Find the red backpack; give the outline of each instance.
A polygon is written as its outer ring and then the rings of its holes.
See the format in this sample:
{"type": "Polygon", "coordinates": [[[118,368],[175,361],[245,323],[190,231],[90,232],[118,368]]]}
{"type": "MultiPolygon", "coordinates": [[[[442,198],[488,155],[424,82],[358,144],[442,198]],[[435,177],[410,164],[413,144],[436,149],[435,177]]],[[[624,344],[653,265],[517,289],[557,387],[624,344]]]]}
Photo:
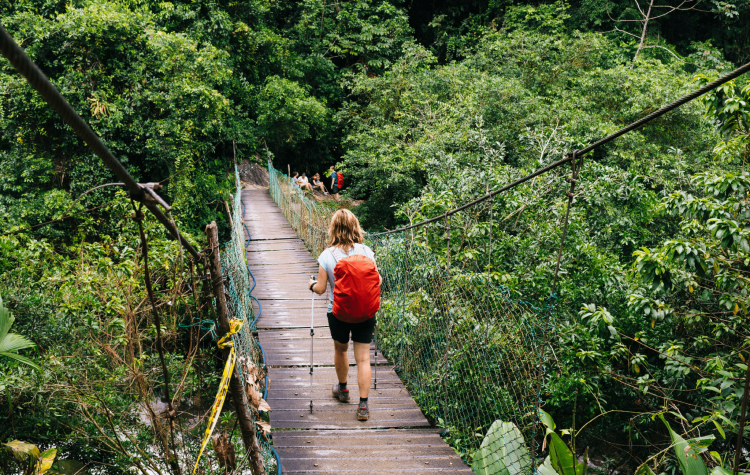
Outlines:
{"type": "Polygon", "coordinates": [[[339,172],[335,172],[337,173],[337,186],[340,190],[344,185],[344,177],[343,173],[339,172]]]}
{"type": "Polygon", "coordinates": [[[373,260],[363,255],[355,254],[338,260],[334,269],[334,299],[332,312],[337,319],[350,323],[360,323],[374,317],[380,306],[380,277],[375,264],[373,260]]]}

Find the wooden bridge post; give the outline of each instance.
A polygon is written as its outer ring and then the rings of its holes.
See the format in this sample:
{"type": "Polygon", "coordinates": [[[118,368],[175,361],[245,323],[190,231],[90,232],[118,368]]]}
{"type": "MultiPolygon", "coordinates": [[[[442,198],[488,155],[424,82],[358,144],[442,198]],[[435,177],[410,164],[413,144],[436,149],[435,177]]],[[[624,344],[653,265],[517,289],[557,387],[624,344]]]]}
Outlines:
{"type": "MultiPolygon", "coordinates": [[[[259,445],[256,436],[253,420],[246,400],[246,396],[241,383],[237,365],[235,365],[231,379],[229,388],[237,415],[245,448],[249,454],[253,473],[255,475],[266,475],[259,445]]],[[[230,326],[219,251],[217,223],[213,222],[206,227],[206,234],[208,242],[208,258],[214,297],[215,297],[219,328],[219,337],[223,336],[230,332],[230,326]]],[[[231,348],[223,348],[222,353],[225,363],[229,355],[231,348]]]]}

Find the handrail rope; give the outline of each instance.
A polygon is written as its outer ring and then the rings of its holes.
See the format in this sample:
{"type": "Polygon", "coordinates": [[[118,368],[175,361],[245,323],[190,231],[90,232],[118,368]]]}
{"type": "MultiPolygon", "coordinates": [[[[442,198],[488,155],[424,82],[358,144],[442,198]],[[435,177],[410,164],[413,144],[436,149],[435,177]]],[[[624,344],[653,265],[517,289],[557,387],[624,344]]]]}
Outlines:
{"type": "MultiPolygon", "coordinates": [[[[579,157],[667,113],[740,76],[750,71],[750,63],[747,63],[728,74],[704,86],[653,112],[582,149],[576,151],[575,155],[579,157]]],[[[425,225],[439,220],[475,205],[549,171],[554,169],[572,160],[574,156],[572,152],[565,157],[555,162],[466,204],[435,217],[407,226],[393,230],[371,234],[375,236],[400,232],[425,225]]]]}
{"type": "Polygon", "coordinates": [[[4,27],[0,24],[0,53],[8,59],[11,64],[58,114],[104,163],[125,185],[129,191],[131,199],[144,203],[149,210],[174,238],[178,239],[196,260],[199,261],[203,258],[172,224],[163,212],[155,204],[162,199],[152,190],[136,182],[121,162],[116,158],[99,137],[69,103],[19,45],[14,40],[4,27]]]}
{"type": "MultiPolygon", "coordinates": [[[[262,311],[262,306],[260,302],[252,293],[252,292],[257,285],[257,281],[254,275],[250,269],[249,264],[246,259],[246,266],[248,273],[253,279],[253,285],[248,292],[248,296],[254,300],[255,300],[258,305],[258,311],[250,327],[255,328],[257,322],[261,315],[262,311]]],[[[244,221],[245,209],[244,201],[240,201],[243,211],[242,217],[243,221],[243,225],[247,233],[248,237],[245,244],[245,252],[247,252],[247,247],[251,239],[251,236],[248,228],[244,221]]]]}
{"type": "Polygon", "coordinates": [[[282,467],[280,457],[278,453],[273,446],[270,446],[271,449],[276,459],[277,463],[277,475],[282,475],[282,467]]]}

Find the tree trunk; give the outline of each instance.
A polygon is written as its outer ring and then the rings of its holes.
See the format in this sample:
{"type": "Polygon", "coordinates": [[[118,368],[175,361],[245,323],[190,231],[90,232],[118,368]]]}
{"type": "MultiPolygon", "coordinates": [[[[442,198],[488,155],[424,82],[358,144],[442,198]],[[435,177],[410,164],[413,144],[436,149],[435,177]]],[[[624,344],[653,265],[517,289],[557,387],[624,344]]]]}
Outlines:
{"type": "MultiPolygon", "coordinates": [[[[237,365],[235,365],[231,379],[229,388],[238,418],[244,445],[249,454],[254,475],[266,475],[259,445],[256,437],[254,425],[249,408],[246,402],[246,396],[241,384],[237,365]]],[[[230,330],[230,325],[223,281],[223,275],[220,260],[218,234],[216,223],[213,222],[205,228],[208,241],[208,256],[211,278],[216,305],[219,328],[219,337],[226,335],[230,330]]],[[[222,353],[225,363],[229,355],[231,348],[224,348],[222,353]]]]}

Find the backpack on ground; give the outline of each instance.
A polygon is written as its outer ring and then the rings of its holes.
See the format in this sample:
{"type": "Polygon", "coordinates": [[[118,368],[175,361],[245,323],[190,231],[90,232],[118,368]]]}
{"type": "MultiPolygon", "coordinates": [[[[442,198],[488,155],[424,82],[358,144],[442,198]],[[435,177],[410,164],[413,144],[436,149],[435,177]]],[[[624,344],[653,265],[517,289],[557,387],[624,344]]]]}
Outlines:
{"type": "Polygon", "coordinates": [[[337,186],[340,190],[343,187],[344,183],[344,177],[343,173],[339,172],[335,172],[337,173],[337,186]]]}
{"type": "MultiPolygon", "coordinates": [[[[334,299],[332,312],[337,319],[350,323],[360,323],[374,317],[380,306],[380,278],[374,261],[367,256],[356,254],[338,259],[334,271],[334,299]]],[[[343,254],[339,249],[334,248],[332,252],[337,251],[343,254]]]]}

